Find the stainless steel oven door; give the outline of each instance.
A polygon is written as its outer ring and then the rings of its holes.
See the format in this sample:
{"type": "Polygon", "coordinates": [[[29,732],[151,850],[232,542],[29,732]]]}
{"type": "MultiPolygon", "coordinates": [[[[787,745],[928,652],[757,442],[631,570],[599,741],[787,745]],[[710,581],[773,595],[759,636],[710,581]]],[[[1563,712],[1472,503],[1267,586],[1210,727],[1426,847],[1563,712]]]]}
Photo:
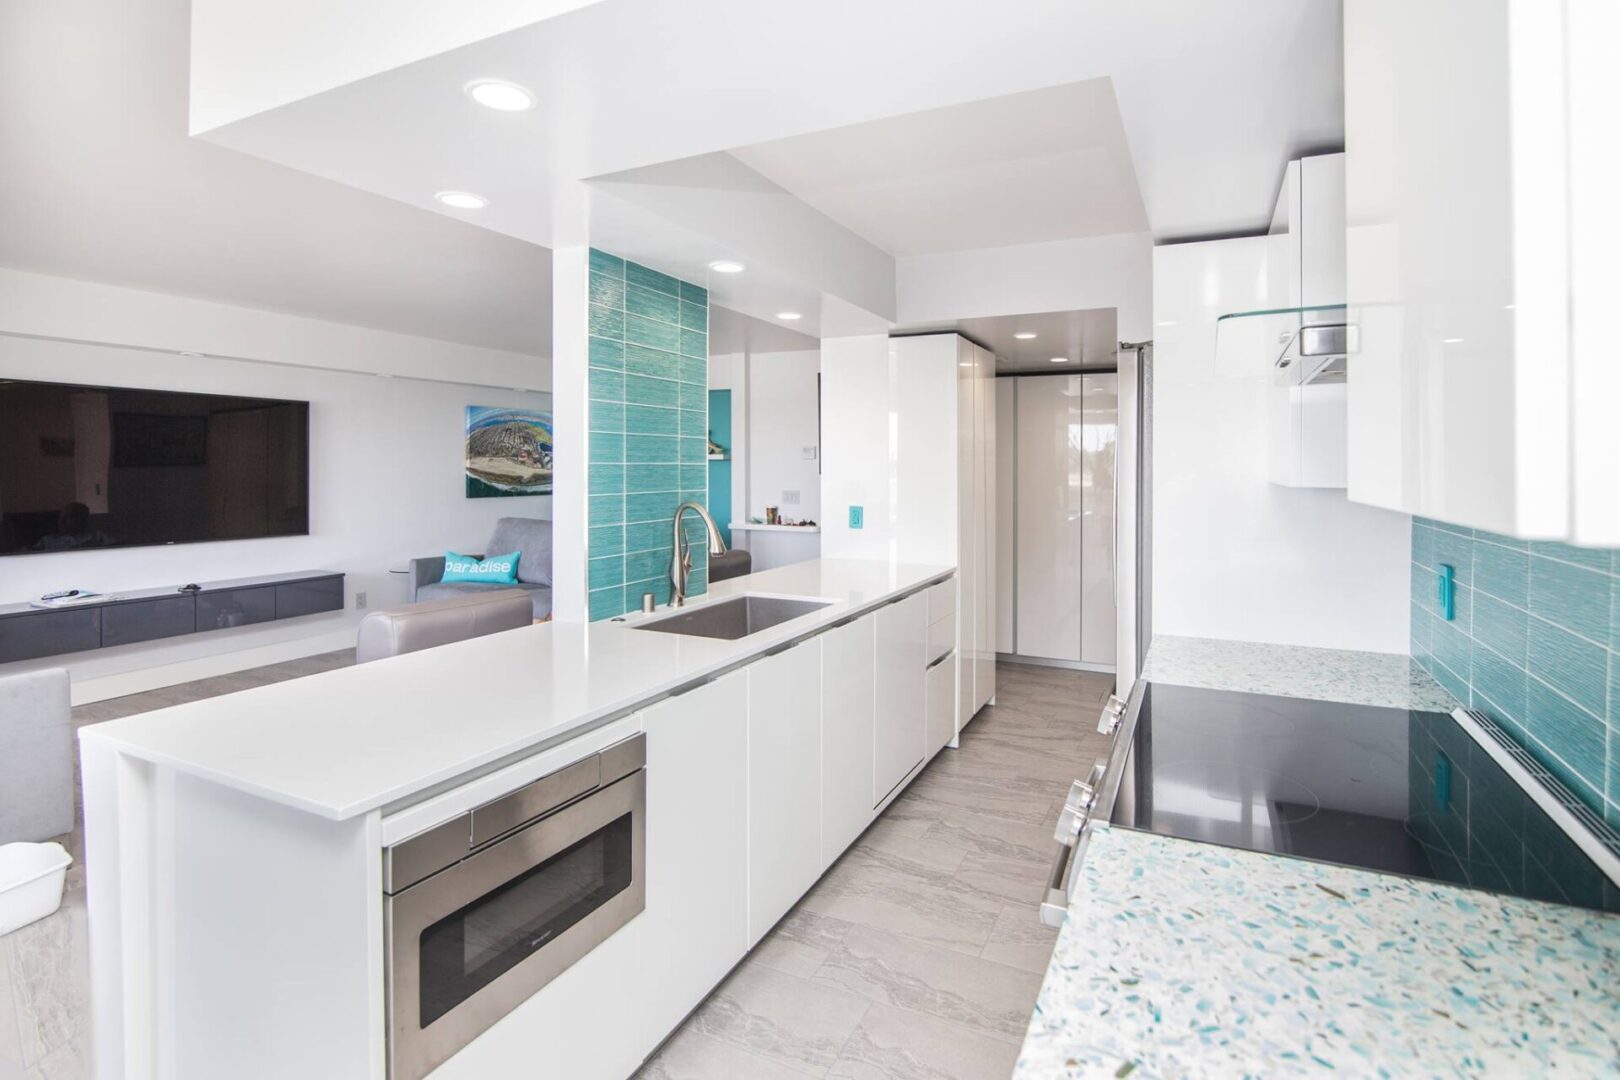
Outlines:
{"type": "Polygon", "coordinates": [[[389,1072],[393,1080],[414,1080],[435,1068],[641,912],[645,903],[645,771],[638,771],[498,840],[444,870],[384,900],[388,974],[389,1072]]]}

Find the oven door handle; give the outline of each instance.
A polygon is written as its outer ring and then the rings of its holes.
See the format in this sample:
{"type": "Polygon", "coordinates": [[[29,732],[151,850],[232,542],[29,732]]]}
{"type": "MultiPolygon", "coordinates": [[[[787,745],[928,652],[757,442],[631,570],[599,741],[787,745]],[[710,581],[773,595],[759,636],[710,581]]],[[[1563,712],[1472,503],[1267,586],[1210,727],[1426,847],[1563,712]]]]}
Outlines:
{"type": "Polygon", "coordinates": [[[1055,858],[1047,879],[1048,886],[1044,899],[1040,905],[1040,919],[1044,925],[1054,928],[1061,928],[1066,918],[1068,909],[1068,897],[1064,887],[1070,861],[1075,851],[1075,846],[1059,842],[1055,858]]]}

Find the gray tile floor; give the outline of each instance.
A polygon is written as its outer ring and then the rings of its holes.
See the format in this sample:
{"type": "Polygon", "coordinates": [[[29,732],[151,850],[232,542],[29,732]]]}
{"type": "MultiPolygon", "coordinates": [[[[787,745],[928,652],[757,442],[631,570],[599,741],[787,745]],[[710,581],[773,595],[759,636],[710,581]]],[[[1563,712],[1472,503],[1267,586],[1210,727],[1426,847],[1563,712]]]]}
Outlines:
{"type": "MultiPolygon", "coordinates": [[[[1055,935],[1040,926],[1036,913],[1052,849],[1050,831],[1071,779],[1083,774],[1104,745],[1092,726],[1112,677],[1025,666],[1000,666],[997,705],[986,710],[963,735],[961,749],[942,753],[677,1032],[640,1074],[646,1080],[771,1080],[775,1078],[1005,1078],[1011,1069],[1055,935]]],[[[75,856],[62,911],[0,939],[0,1079],[78,1080],[89,1076],[88,979],[81,823],[63,842],[75,856]]],[[[77,727],[352,664],[347,650],[75,708],[77,727]]]]}

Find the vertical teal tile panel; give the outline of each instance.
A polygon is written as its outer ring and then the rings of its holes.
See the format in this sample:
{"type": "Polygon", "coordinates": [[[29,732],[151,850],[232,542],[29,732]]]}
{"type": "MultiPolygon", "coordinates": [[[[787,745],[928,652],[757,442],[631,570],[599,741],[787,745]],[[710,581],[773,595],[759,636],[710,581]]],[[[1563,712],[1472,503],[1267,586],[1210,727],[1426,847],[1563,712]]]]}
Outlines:
{"type": "MultiPolygon", "coordinates": [[[[671,515],[684,497],[707,503],[707,489],[694,489],[690,479],[700,478],[708,429],[707,378],[707,293],[704,288],[597,250],[591,250],[589,286],[590,444],[589,615],[594,621],[639,608],[643,593],[652,592],[660,605],[669,602],[672,553],[671,515]],[[683,464],[695,467],[691,477],[684,475],[683,464]]],[[[706,590],[706,555],[700,538],[694,551],[689,596],[706,590]]]]}
{"type": "Polygon", "coordinates": [[[1436,521],[1414,519],[1412,549],[1412,655],[1461,701],[1492,716],[1596,811],[1620,827],[1620,550],[1579,548],[1548,541],[1526,541],[1436,521]],[[1456,618],[1445,621],[1436,600],[1436,575],[1441,565],[1453,566],[1457,583],[1456,618]]]}

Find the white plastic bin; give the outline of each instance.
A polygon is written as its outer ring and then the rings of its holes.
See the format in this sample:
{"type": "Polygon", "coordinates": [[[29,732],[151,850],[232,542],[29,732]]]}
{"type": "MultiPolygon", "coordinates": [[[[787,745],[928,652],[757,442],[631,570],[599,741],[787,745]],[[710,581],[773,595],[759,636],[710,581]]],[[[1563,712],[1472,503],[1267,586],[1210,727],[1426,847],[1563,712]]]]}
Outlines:
{"type": "Polygon", "coordinates": [[[73,859],[59,843],[16,842],[0,846],[0,936],[54,913],[59,908],[63,894],[66,872],[73,859]]]}

